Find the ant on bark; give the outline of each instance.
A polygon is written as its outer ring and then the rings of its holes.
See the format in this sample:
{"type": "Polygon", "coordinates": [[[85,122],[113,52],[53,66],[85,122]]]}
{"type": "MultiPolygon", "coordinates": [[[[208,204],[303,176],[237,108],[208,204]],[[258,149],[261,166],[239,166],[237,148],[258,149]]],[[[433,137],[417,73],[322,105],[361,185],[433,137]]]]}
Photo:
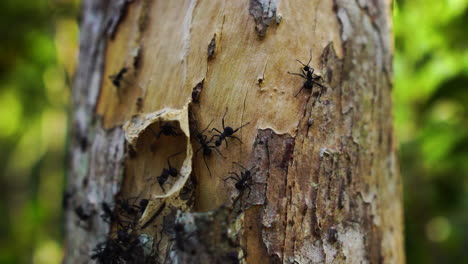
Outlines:
{"type": "Polygon", "coordinates": [[[128,216],[136,218],[139,214],[143,214],[149,201],[148,199],[142,199],[140,200],[138,205],[134,204],[130,204],[129,200],[134,200],[138,199],[138,197],[134,197],[132,198],[124,199],[120,199],[116,200],[116,203],[121,214],[123,213],[127,215],[128,216]]]}
{"type": "Polygon", "coordinates": [[[121,82],[122,81],[125,74],[128,70],[128,68],[127,67],[123,67],[117,74],[109,76],[109,77],[112,81],[113,84],[116,88],[120,88],[121,82]]]}
{"type": "Polygon", "coordinates": [[[207,156],[211,156],[212,150],[213,149],[215,149],[220,156],[224,158],[225,158],[221,153],[217,147],[216,145],[211,145],[214,137],[213,135],[208,141],[208,136],[203,134],[208,128],[211,124],[213,120],[212,120],[205,129],[204,128],[201,132],[197,132],[195,139],[200,146],[200,148],[194,153],[198,153],[200,150],[204,150],[202,152],[204,162],[211,176],[211,172],[207,164],[206,159],[207,156]]]}
{"type": "Polygon", "coordinates": [[[154,136],[159,139],[161,135],[162,134],[166,136],[178,136],[181,134],[177,133],[177,127],[168,122],[165,122],[164,124],[160,126],[160,130],[157,134],[151,127],[149,127],[154,136]]]}
{"type": "Polygon", "coordinates": [[[222,143],[222,141],[225,141],[226,147],[228,146],[227,142],[227,138],[232,138],[237,139],[242,145],[242,142],[238,137],[234,136],[234,132],[235,133],[245,126],[249,124],[249,122],[235,129],[229,126],[225,126],[225,117],[227,113],[228,109],[226,107],[226,111],[224,115],[223,114],[222,123],[223,130],[222,132],[216,128],[214,128],[210,131],[215,131],[219,133],[218,135],[214,135],[213,137],[218,137],[216,141],[215,140],[215,144],[218,148],[222,143]]]}
{"type": "Polygon", "coordinates": [[[180,154],[182,152],[178,152],[168,157],[167,160],[168,168],[163,168],[162,173],[157,177],[157,181],[163,190],[164,191],[165,191],[163,186],[167,180],[168,180],[169,176],[176,177],[179,175],[179,170],[178,172],[177,168],[171,166],[170,159],[171,158],[180,154]]]}
{"type": "Polygon", "coordinates": [[[302,63],[300,60],[295,60],[297,61],[303,66],[301,69],[301,73],[292,73],[288,71],[289,74],[294,75],[300,76],[301,78],[305,79],[305,81],[302,87],[299,91],[295,96],[296,97],[304,88],[308,90],[312,90],[314,84],[322,88],[321,89],[321,90],[325,89],[325,86],[324,86],[317,81],[322,80],[321,76],[314,76],[313,74],[315,70],[315,69],[309,66],[310,63],[312,59],[312,56],[310,52],[310,58],[307,64],[302,63]]]}
{"type": "Polygon", "coordinates": [[[248,169],[236,162],[232,162],[241,168],[240,175],[236,172],[229,172],[229,175],[233,175],[224,179],[224,181],[231,179],[235,181],[235,188],[239,191],[240,195],[239,196],[247,189],[249,189],[248,197],[250,196],[251,188],[252,183],[253,185],[252,178],[252,170],[253,170],[255,166],[251,167],[253,168],[248,169]]]}

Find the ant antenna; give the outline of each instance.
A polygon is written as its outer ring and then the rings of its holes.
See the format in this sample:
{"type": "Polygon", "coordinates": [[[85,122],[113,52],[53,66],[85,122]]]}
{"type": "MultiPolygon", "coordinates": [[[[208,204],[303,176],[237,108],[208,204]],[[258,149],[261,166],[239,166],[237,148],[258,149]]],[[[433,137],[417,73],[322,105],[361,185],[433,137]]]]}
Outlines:
{"type": "Polygon", "coordinates": [[[215,119],[212,119],[209,123],[206,128],[201,131],[200,134],[201,134],[207,130],[213,121],[215,119]]]}
{"type": "Polygon", "coordinates": [[[247,169],[243,166],[237,162],[234,162],[232,163],[247,171],[249,169],[247,169]]]}
{"type": "Polygon", "coordinates": [[[296,59],[296,61],[297,61],[302,65],[305,67],[308,67],[311,61],[312,57],[312,49],[310,49],[310,57],[308,62],[307,65],[301,62],[300,60],[296,59]]]}

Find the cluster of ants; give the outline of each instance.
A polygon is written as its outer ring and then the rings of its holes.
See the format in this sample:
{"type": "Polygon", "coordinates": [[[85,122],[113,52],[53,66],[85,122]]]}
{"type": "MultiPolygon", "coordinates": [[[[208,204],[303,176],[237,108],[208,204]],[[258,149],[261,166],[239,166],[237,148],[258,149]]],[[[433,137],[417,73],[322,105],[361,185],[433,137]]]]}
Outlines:
{"type": "MultiPolygon", "coordinates": [[[[145,256],[144,251],[145,244],[140,238],[136,231],[138,222],[150,201],[147,199],[140,199],[138,203],[132,204],[131,200],[137,200],[137,198],[131,198],[127,199],[118,199],[113,210],[110,204],[103,202],[101,204],[103,213],[99,216],[107,223],[115,223],[117,226],[117,230],[111,233],[105,241],[96,245],[91,254],[91,259],[95,260],[99,263],[105,264],[128,263],[152,263],[153,256],[145,256]]],[[[141,229],[146,228],[148,223],[141,227],[141,229]]]]}
{"type": "MultiPolygon", "coordinates": [[[[210,138],[206,133],[212,122],[210,122],[206,128],[201,131],[197,131],[195,134],[195,141],[199,144],[199,148],[194,153],[201,153],[206,167],[211,175],[210,169],[207,163],[206,158],[211,156],[214,149],[221,157],[225,158],[219,149],[223,142],[228,148],[228,138],[235,139],[242,143],[241,139],[235,135],[240,129],[249,124],[249,122],[240,126],[240,127],[235,128],[225,125],[225,119],[227,112],[227,108],[222,120],[222,130],[218,129],[215,127],[209,131],[210,133],[215,132],[210,138]]],[[[234,172],[230,172],[230,176],[224,180],[232,179],[236,181],[235,187],[240,191],[250,187],[248,183],[251,181],[251,175],[250,171],[238,163],[234,163],[242,169],[241,173],[234,172]]],[[[176,177],[179,175],[179,171],[171,163],[171,158],[180,154],[182,152],[178,152],[167,157],[167,167],[164,167],[160,175],[156,177],[157,181],[163,190],[165,191],[163,186],[170,177],[176,177]]],[[[165,123],[161,125],[159,133],[151,129],[154,136],[158,138],[162,135],[169,136],[179,136],[180,134],[175,126],[169,123],[165,123]]]]}
{"type": "MultiPolygon", "coordinates": [[[[102,213],[101,218],[108,223],[116,223],[117,227],[117,231],[113,232],[105,241],[98,244],[93,250],[91,258],[99,263],[107,264],[122,263],[155,263],[155,256],[145,256],[144,251],[144,244],[137,232],[137,223],[148,205],[149,199],[140,199],[139,203],[133,204],[130,203],[131,198],[126,200],[116,200],[114,211],[109,204],[104,202],[102,204],[102,213]]],[[[228,139],[235,139],[242,143],[241,139],[235,135],[237,132],[249,123],[244,124],[239,127],[235,128],[225,125],[225,117],[227,113],[227,108],[222,120],[222,130],[215,127],[208,132],[215,133],[209,136],[207,131],[213,121],[210,122],[206,128],[200,131],[196,131],[194,139],[198,143],[199,147],[194,154],[201,152],[206,167],[211,175],[210,169],[207,163],[206,158],[211,156],[214,149],[221,157],[225,158],[219,149],[223,142],[228,148],[228,139]]],[[[252,181],[252,172],[254,167],[248,169],[236,162],[233,163],[241,169],[237,172],[229,172],[228,177],[223,181],[234,180],[234,186],[239,192],[239,198],[247,188],[250,196],[252,181]]],[[[314,84],[324,89],[324,86],[318,82],[322,78],[319,76],[314,76],[314,68],[310,67],[311,57],[306,65],[297,59],[297,61],[302,65],[300,73],[288,73],[305,79],[305,82],[295,97],[304,89],[312,91],[314,84]]],[[[182,153],[179,152],[167,157],[167,166],[156,179],[160,186],[165,191],[163,186],[170,177],[177,177],[179,173],[178,169],[172,166],[170,159],[182,153]]],[[[151,133],[158,139],[162,136],[179,136],[178,128],[170,123],[166,122],[160,126],[160,130],[157,132],[150,127],[151,133]]],[[[184,242],[187,238],[182,224],[174,224],[173,230],[176,247],[184,251],[184,242]]],[[[117,74],[111,77],[113,85],[119,88],[122,80],[128,69],[123,67],[117,74]]],[[[81,206],[74,210],[78,217],[82,220],[89,218],[81,206]]],[[[165,206],[165,202],[149,221],[139,228],[144,229],[161,213],[165,206]]]]}

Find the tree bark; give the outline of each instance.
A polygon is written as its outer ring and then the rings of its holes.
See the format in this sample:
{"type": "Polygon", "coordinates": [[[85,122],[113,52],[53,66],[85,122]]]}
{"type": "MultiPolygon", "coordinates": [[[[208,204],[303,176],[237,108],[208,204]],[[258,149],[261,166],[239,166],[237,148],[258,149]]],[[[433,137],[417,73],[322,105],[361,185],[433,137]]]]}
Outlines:
{"type": "Polygon", "coordinates": [[[73,119],[69,174],[65,201],[65,263],[88,263],[101,242],[118,237],[121,228],[134,235],[143,252],[128,263],[404,263],[401,188],[391,117],[392,55],[390,1],[380,0],[289,1],[271,0],[230,1],[212,0],[115,0],[83,0],[79,64],[75,79],[73,97],[73,119]],[[149,199],[149,204],[124,225],[117,220],[105,221],[104,203],[114,209],[113,214],[120,215],[119,201],[128,200],[136,203],[142,199],[149,199]],[[314,78],[319,84],[298,93],[306,80],[287,72],[300,72],[303,67],[296,59],[307,63],[309,56],[314,78]],[[242,127],[229,139],[216,148],[216,128],[223,133],[223,126],[242,127]],[[205,154],[196,135],[201,132],[210,139],[211,155],[205,154]],[[179,171],[160,185],[158,178],[169,165],[179,171]],[[240,182],[228,176],[246,173],[237,163],[251,171],[251,177],[240,182]],[[167,123],[173,126],[172,135],[159,132],[167,123]]]}

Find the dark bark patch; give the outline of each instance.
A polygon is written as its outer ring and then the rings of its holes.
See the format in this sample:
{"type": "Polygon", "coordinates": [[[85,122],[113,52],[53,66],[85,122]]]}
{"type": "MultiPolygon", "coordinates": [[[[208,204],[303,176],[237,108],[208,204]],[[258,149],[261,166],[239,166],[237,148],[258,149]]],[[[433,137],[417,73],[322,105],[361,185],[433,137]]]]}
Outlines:
{"type": "Polygon", "coordinates": [[[215,58],[216,42],[216,34],[214,34],[214,35],[210,42],[208,46],[208,60],[211,60],[215,58]]]}
{"type": "Polygon", "coordinates": [[[176,254],[169,254],[169,261],[180,263],[240,263],[240,260],[244,258],[239,242],[238,234],[233,225],[236,219],[236,215],[232,213],[232,208],[222,207],[212,211],[201,213],[194,213],[178,211],[173,224],[166,225],[174,231],[168,230],[172,235],[175,243],[171,249],[176,254]]]}
{"type": "Polygon", "coordinates": [[[133,59],[133,63],[132,64],[134,69],[136,70],[141,66],[142,56],[142,47],[140,46],[138,46],[135,51],[133,59]]]}
{"type": "Polygon", "coordinates": [[[204,79],[201,81],[193,88],[192,93],[192,101],[196,103],[199,103],[199,99],[204,86],[204,79]]]}
{"type": "Polygon", "coordinates": [[[268,28],[276,15],[277,9],[277,0],[250,0],[250,4],[249,11],[251,15],[252,15],[254,19],[256,24],[255,29],[258,36],[264,37],[268,28]]]}
{"type": "Polygon", "coordinates": [[[253,149],[254,159],[258,169],[255,178],[255,182],[260,183],[261,187],[253,186],[253,193],[256,192],[254,204],[264,204],[263,210],[261,215],[262,221],[262,239],[270,258],[268,263],[275,263],[283,254],[283,245],[288,222],[286,217],[287,213],[287,206],[284,202],[288,197],[287,180],[289,164],[292,159],[295,145],[295,140],[290,134],[278,134],[271,129],[259,129],[253,149]]]}
{"type": "Polygon", "coordinates": [[[154,2],[150,0],[145,0],[143,1],[142,12],[138,20],[138,28],[140,32],[144,32],[147,27],[149,19],[149,14],[151,11],[151,4],[154,2]]]}
{"type": "Polygon", "coordinates": [[[107,35],[111,38],[109,39],[114,39],[117,29],[122,20],[124,19],[127,13],[129,4],[133,2],[135,0],[116,0],[111,6],[112,10],[109,15],[107,23],[107,35]]]}

